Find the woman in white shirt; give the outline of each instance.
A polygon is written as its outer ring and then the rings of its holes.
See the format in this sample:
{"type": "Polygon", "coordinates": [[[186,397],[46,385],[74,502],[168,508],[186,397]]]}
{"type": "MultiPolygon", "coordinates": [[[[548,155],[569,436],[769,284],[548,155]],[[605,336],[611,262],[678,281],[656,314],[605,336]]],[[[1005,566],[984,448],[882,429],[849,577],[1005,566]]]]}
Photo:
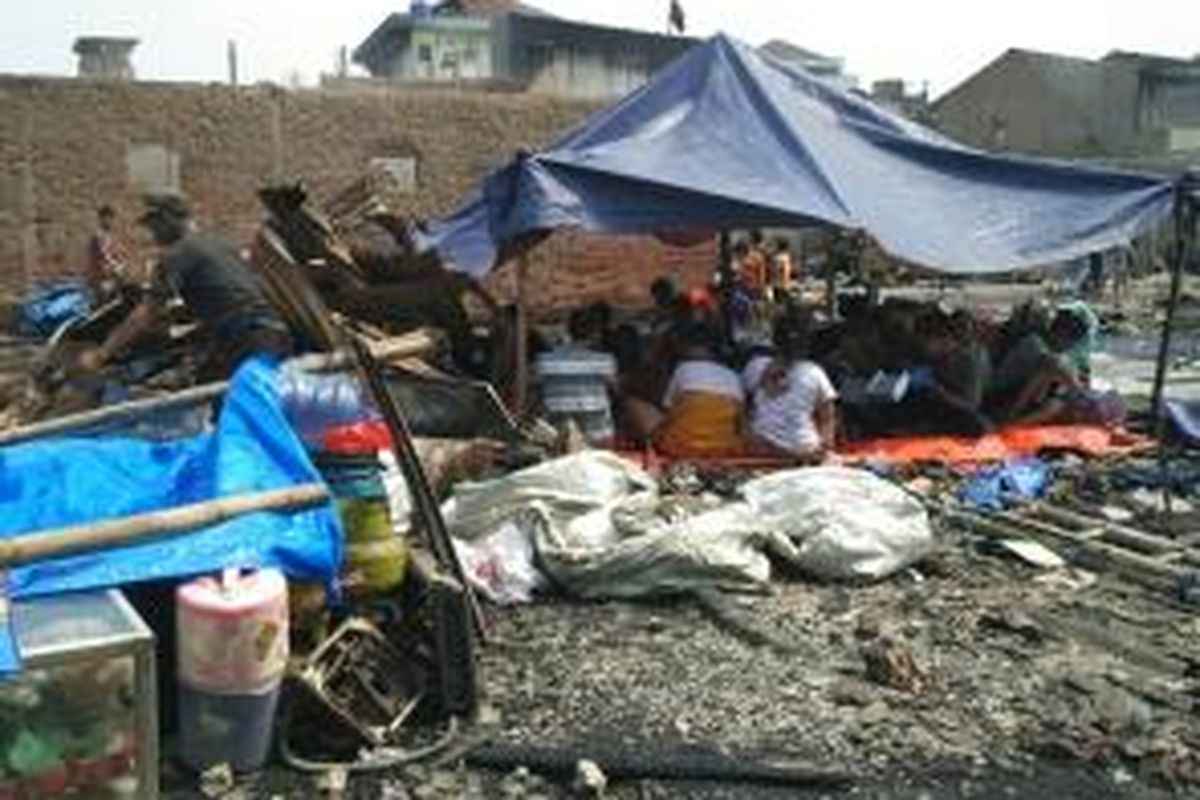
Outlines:
{"type": "Polygon", "coordinates": [[[627,402],[624,410],[639,432],[650,440],[657,452],[671,458],[713,458],[734,457],[744,454],[744,415],[745,397],[738,374],[721,363],[716,354],[717,334],[712,325],[702,322],[689,322],[680,330],[681,360],[675,368],[663,398],[661,410],[643,403],[627,402]]]}
{"type": "Polygon", "coordinates": [[[777,354],[772,363],[763,370],[755,385],[747,387],[754,394],[750,420],[750,437],[753,450],[763,454],[793,457],[808,462],[819,462],[834,449],[836,434],[836,391],[824,370],[809,358],[809,331],[807,322],[792,314],[779,319],[774,336],[777,354]]]}

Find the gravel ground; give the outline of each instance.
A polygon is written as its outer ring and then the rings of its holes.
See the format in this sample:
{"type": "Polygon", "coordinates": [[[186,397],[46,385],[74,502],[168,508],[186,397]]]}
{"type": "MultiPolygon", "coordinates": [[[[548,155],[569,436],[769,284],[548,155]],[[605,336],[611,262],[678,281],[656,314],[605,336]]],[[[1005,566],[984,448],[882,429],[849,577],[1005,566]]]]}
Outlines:
{"type": "MultiPolygon", "coordinates": [[[[691,598],[667,602],[581,604],[560,600],[489,611],[492,641],[482,655],[487,701],[479,731],[498,742],[572,747],[584,754],[622,748],[644,755],[700,746],[750,758],[795,761],[855,775],[855,787],[843,792],[809,792],[731,784],[613,780],[607,796],[616,798],[871,797],[913,798],[988,797],[1159,797],[1200,795],[1200,718],[1196,713],[1196,646],[1200,617],[1114,579],[1073,572],[1043,573],[1021,563],[975,552],[952,534],[944,534],[941,552],[927,564],[876,586],[821,586],[783,575],[770,596],[724,598],[722,619],[732,614],[772,640],[755,647],[691,598]]],[[[572,797],[567,787],[521,771],[504,775],[447,764],[439,769],[421,768],[383,778],[353,780],[347,796],[372,798],[497,797],[572,797]]],[[[242,796],[317,796],[311,780],[273,771],[242,796]]]]}
{"type": "Polygon", "coordinates": [[[486,672],[503,740],[559,743],[621,741],[632,747],[709,743],[742,753],[759,753],[844,769],[874,783],[939,767],[965,774],[1039,772],[1038,756],[1054,755],[1111,766],[1117,780],[1178,781],[1200,778],[1200,728],[1183,675],[1200,626],[1195,618],[1122,586],[1101,581],[1088,588],[1038,575],[1030,568],[954,548],[927,569],[872,587],[844,588],[783,581],[771,597],[736,600],[739,614],[789,649],[748,646],[692,603],[576,605],[550,604],[510,610],[496,616],[497,645],[486,655],[486,672]]]}

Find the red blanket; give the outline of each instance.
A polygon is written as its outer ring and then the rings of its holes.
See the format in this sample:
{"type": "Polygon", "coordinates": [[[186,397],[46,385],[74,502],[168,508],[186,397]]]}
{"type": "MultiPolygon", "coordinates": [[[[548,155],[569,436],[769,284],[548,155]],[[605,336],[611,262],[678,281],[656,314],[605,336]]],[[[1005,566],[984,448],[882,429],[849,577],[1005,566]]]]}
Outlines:
{"type": "Polygon", "coordinates": [[[1005,429],[978,438],[943,436],[901,437],[855,442],[845,447],[841,454],[846,461],[856,463],[875,461],[890,463],[934,462],[952,465],[971,464],[1031,456],[1047,450],[1067,451],[1093,457],[1128,454],[1153,445],[1151,440],[1120,430],[1112,430],[1098,426],[1076,425],[1056,425],[1005,429]]]}
{"type": "MultiPolygon", "coordinates": [[[[1085,425],[1057,425],[1004,429],[978,438],[947,436],[920,436],[885,438],[849,443],[838,454],[844,462],[851,465],[878,462],[892,464],[937,463],[955,466],[966,466],[1038,455],[1045,451],[1066,451],[1090,457],[1125,455],[1153,446],[1153,440],[1124,431],[1085,425]]],[[[756,471],[782,469],[797,466],[796,462],[783,458],[759,457],[737,457],[694,459],[670,459],[653,452],[619,448],[618,454],[653,472],[673,463],[687,463],[702,467],[756,471]]]]}

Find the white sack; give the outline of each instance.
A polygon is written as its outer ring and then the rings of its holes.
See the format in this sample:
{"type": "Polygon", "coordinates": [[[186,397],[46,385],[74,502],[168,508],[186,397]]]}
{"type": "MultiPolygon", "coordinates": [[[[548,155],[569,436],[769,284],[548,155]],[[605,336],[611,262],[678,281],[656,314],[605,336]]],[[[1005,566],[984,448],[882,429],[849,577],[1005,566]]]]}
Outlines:
{"type": "MultiPolygon", "coordinates": [[[[631,517],[625,518],[619,530],[609,522],[610,543],[594,546],[578,535],[581,529],[577,526],[562,529],[547,527],[540,532],[537,542],[538,556],[546,573],[574,595],[586,598],[625,598],[678,593],[698,589],[714,588],[731,591],[764,591],[770,580],[770,563],[764,551],[777,548],[789,549],[787,542],[773,543],[758,521],[752,508],[744,503],[734,503],[693,515],[650,521],[642,527],[631,524],[631,517]]],[[[604,509],[611,516],[621,516],[622,509],[604,509]]],[[[639,495],[628,502],[641,504],[646,499],[639,495]]]]}
{"type": "Polygon", "coordinates": [[[866,471],[836,467],[820,467],[779,472],[752,481],[743,486],[743,495],[758,514],[761,525],[790,537],[797,550],[795,565],[814,576],[828,580],[869,581],[882,579],[926,557],[933,549],[933,535],[924,505],[897,486],[866,471]]]}
{"type": "MultiPolygon", "coordinates": [[[[629,597],[677,592],[696,588],[765,589],[771,566],[763,551],[770,539],[747,504],[740,503],[689,513],[661,503],[654,482],[646,473],[609,452],[585,451],[494,480],[460,486],[442,511],[477,587],[498,602],[521,602],[537,584],[530,577],[533,564],[571,595],[590,598],[629,597]],[[520,536],[534,545],[527,549],[520,536]]],[[[787,549],[787,542],[775,543],[775,547],[787,549]]]]}
{"type": "Polygon", "coordinates": [[[442,512],[448,527],[457,538],[471,540],[490,533],[515,513],[535,503],[541,503],[555,524],[567,524],[574,518],[640,491],[653,491],[656,485],[650,476],[629,462],[609,452],[591,450],[546,462],[490,481],[462,483],[455,487],[453,498],[443,505],[442,512]]]}

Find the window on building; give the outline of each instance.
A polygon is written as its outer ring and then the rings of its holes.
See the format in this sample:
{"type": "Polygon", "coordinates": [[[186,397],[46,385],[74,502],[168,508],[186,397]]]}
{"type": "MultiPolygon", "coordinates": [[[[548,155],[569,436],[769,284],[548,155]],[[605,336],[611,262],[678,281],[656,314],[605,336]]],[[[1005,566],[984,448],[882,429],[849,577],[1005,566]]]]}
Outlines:
{"type": "Polygon", "coordinates": [[[1200,152],[1200,127],[1176,127],[1168,130],[1168,151],[1172,153],[1200,152]]]}
{"type": "Polygon", "coordinates": [[[553,46],[549,44],[533,44],[526,47],[526,55],[530,79],[535,79],[552,65],[554,54],[553,46]]]}
{"type": "Polygon", "coordinates": [[[418,160],[416,156],[399,156],[379,157],[370,159],[368,166],[369,172],[386,175],[391,182],[396,192],[406,194],[412,194],[416,192],[418,187],[418,160]]]}
{"type": "Polygon", "coordinates": [[[421,62],[433,62],[433,54],[431,45],[427,44],[420,44],[417,49],[417,59],[421,62]]]}
{"type": "Polygon", "coordinates": [[[130,182],[138,191],[150,193],[167,192],[178,192],[180,188],[180,156],[162,144],[152,143],[130,145],[127,154],[127,171],[130,182]]]}

